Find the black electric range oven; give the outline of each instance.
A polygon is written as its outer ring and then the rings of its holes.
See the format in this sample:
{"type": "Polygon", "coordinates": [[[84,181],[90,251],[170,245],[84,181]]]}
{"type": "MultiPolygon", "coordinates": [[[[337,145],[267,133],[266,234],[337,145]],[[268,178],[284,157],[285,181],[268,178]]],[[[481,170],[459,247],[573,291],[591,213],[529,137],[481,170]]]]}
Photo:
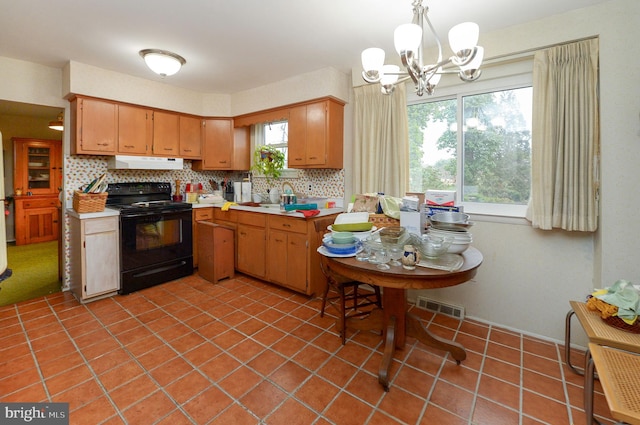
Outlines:
{"type": "Polygon", "coordinates": [[[120,262],[121,288],[119,293],[126,294],[193,274],[192,229],[192,204],[171,201],[171,183],[115,183],[108,185],[107,207],[120,210],[120,262]]]}

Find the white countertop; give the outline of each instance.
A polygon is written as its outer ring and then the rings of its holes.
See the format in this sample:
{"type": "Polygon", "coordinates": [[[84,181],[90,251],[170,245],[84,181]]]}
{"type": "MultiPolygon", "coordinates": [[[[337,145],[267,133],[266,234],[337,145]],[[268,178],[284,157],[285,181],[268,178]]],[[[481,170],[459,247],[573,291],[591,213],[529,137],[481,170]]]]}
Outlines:
{"type": "Polygon", "coordinates": [[[82,213],[77,212],[71,208],[67,208],[66,213],[71,216],[81,219],[85,219],[98,218],[114,216],[119,216],[119,210],[113,209],[106,207],[102,212],[82,213]]]}
{"type": "MultiPolygon", "coordinates": [[[[235,210],[286,216],[293,217],[304,218],[304,214],[295,211],[289,212],[285,212],[280,210],[279,206],[267,207],[255,207],[238,205],[234,205],[229,208],[235,210]]],[[[83,213],[79,213],[72,209],[67,209],[66,212],[71,216],[81,219],[86,219],[106,217],[119,215],[119,210],[113,209],[106,207],[103,212],[83,213]]],[[[319,217],[346,212],[342,208],[319,208],[320,213],[313,217],[319,217]]],[[[224,204],[195,203],[191,205],[193,209],[210,207],[221,208],[224,204]]]]}
{"type": "MultiPolygon", "coordinates": [[[[304,214],[297,212],[287,212],[281,211],[279,205],[273,204],[273,207],[254,207],[250,206],[234,205],[230,207],[230,210],[235,210],[269,214],[286,216],[304,218],[304,214]]],[[[344,208],[319,208],[320,213],[313,217],[320,217],[344,212],[344,208]]],[[[195,203],[191,205],[195,209],[208,207],[221,208],[224,204],[195,203]]]]}

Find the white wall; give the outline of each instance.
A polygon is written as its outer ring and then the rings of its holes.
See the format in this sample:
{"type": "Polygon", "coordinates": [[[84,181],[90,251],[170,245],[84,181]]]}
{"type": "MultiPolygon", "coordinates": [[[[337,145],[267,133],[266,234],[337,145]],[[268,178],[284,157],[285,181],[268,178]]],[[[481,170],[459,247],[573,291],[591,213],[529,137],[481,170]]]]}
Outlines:
{"type": "MultiPolygon", "coordinates": [[[[608,286],[622,278],[640,284],[640,262],[636,259],[640,248],[640,227],[634,217],[640,206],[640,199],[635,188],[640,179],[639,107],[640,98],[639,69],[636,58],[640,57],[640,47],[636,41],[640,33],[637,24],[640,20],[640,3],[635,0],[615,0],[610,2],[480,36],[487,56],[491,57],[596,35],[600,38],[601,184],[601,213],[599,230],[594,234],[536,230],[524,225],[501,224],[479,221],[472,229],[475,246],[483,252],[485,260],[474,282],[437,291],[421,291],[422,295],[465,306],[470,316],[557,340],[563,339],[565,313],[569,310],[568,300],[583,300],[594,287],[608,286]]],[[[577,341],[584,344],[583,334],[577,341]]]]}
{"type": "MultiPolygon", "coordinates": [[[[564,322],[569,299],[583,299],[594,286],[609,285],[621,277],[640,284],[640,262],[636,259],[640,246],[639,229],[634,216],[640,205],[635,188],[640,179],[639,107],[640,89],[637,59],[640,55],[639,35],[640,3],[636,0],[614,0],[610,2],[480,36],[488,57],[595,35],[600,36],[602,153],[601,165],[602,211],[599,231],[595,234],[578,234],[559,231],[543,232],[525,225],[478,222],[473,229],[475,245],[485,254],[485,261],[473,283],[426,293],[432,297],[465,305],[468,315],[549,338],[562,339],[564,322]]],[[[62,81],[62,71],[0,57],[0,99],[64,107],[63,92],[82,91],[88,94],[186,112],[225,116],[276,106],[296,101],[297,91],[316,94],[306,87],[319,83],[318,74],[310,73],[311,80],[303,78],[290,81],[294,89],[287,93],[288,81],[233,95],[227,100],[214,95],[188,93],[156,82],[150,82],[71,62],[67,72],[71,79],[70,83],[62,81]],[[142,88],[129,92],[139,84],[142,88]]],[[[322,90],[348,101],[351,95],[341,95],[341,77],[331,71],[319,70],[319,74],[328,75],[333,82],[322,90]]],[[[352,108],[347,108],[345,131],[346,152],[350,151],[353,128],[352,108]]],[[[350,158],[345,160],[345,193],[350,193],[350,158]]]]}

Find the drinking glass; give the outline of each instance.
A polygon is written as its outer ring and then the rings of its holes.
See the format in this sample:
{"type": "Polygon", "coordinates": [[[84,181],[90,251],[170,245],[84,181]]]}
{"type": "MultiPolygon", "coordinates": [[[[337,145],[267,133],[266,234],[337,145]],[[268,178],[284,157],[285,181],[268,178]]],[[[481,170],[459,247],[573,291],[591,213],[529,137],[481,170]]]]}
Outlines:
{"type": "Polygon", "coordinates": [[[356,260],[361,261],[368,261],[371,255],[371,247],[367,240],[363,241],[362,242],[362,248],[356,255],[356,260]]]}
{"type": "Polygon", "coordinates": [[[387,264],[389,262],[390,258],[390,253],[388,249],[384,248],[379,250],[376,253],[376,258],[378,262],[379,263],[375,266],[379,269],[382,270],[387,270],[391,267],[387,264]]]}
{"type": "Polygon", "coordinates": [[[401,266],[401,262],[399,260],[402,258],[403,254],[403,249],[398,246],[394,246],[389,248],[390,260],[391,258],[390,264],[394,266],[401,266]]]}

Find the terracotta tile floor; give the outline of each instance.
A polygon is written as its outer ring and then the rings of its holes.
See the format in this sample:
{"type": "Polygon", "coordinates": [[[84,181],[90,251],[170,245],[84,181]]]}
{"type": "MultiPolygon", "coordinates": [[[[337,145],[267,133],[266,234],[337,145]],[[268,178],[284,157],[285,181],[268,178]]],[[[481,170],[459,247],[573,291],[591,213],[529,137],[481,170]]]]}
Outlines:
{"type": "MultiPolygon", "coordinates": [[[[432,351],[410,338],[405,349],[397,353],[392,368],[392,388],[385,394],[376,378],[382,348],[380,336],[367,332],[348,332],[347,344],[342,346],[334,328],[334,317],[319,318],[319,302],[244,276],[214,284],[193,276],[125,296],[119,296],[81,305],[67,292],[0,308],[0,402],[69,402],[71,424],[339,424],[470,424],[485,425],[584,424],[582,379],[563,365],[563,346],[467,319],[462,321],[414,309],[434,334],[457,340],[467,348],[468,357],[459,367],[442,352],[432,351]]],[[[613,423],[598,383],[595,412],[605,424],[613,423]]],[[[582,353],[574,352],[577,365],[582,353]]]]}

